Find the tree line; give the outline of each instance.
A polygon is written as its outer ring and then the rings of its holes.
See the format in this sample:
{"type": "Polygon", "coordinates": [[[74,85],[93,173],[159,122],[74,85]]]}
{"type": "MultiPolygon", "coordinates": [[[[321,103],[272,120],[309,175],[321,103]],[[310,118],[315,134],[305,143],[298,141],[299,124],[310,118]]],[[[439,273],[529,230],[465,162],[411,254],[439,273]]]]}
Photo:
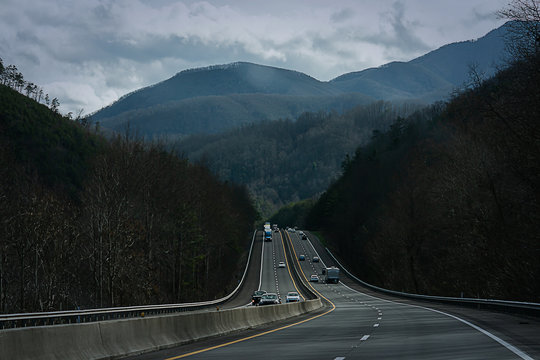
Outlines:
{"type": "Polygon", "coordinates": [[[4,313],[183,302],[215,298],[223,295],[235,286],[241,274],[242,256],[248,247],[256,214],[244,187],[218,181],[205,167],[192,164],[157,143],[147,143],[129,132],[106,139],[84,126],[58,114],[5,86],[0,85],[0,249],[0,311],[4,313]]]}
{"type": "MultiPolygon", "coordinates": [[[[44,92],[43,88],[31,82],[25,80],[23,75],[15,65],[4,65],[2,58],[0,58],[0,84],[7,86],[31,98],[39,103],[43,103],[47,106],[54,112],[58,112],[60,105],[59,99],[57,98],[50,99],[49,94],[44,92]]],[[[68,115],[71,117],[72,114],[68,115]]]]}

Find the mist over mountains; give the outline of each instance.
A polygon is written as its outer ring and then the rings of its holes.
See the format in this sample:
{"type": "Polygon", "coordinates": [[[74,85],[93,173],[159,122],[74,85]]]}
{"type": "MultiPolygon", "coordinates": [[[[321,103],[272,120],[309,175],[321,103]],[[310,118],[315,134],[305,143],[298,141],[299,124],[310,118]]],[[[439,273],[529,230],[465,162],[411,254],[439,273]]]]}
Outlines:
{"type": "Polygon", "coordinates": [[[99,122],[105,128],[121,132],[128,125],[147,137],[166,136],[174,138],[193,134],[216,133],[245,124],[268,120],[289,118],[294,119],[304,112],[332,111],[342,112],[376,100],[381,100],[427,104],[446,99],[454,89],[462,87],[467,81],[471,67],[487,77],[491,76],[504,61],[504,35],[507,30],[505,25],[490,32],[479,39],[449,44],[408,62],[392,62],[376,68],[345,74],[327,82],[323,82],[300,72],[244,62],[238,62],[182,71],[171,78],[159,83],[127,94],[111,105],[102,109],[91,115],[93,121],[99,122]]]}

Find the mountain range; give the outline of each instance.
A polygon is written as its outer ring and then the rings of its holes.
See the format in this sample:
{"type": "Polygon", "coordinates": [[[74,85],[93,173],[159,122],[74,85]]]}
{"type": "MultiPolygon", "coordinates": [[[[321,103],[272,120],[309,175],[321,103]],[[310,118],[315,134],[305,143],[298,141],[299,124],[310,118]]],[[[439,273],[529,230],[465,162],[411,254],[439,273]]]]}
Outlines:
{"type": "Polygon", "coordinates": [[[301,72],[244,62],[186,70],[162,82],[127,94],[111,105],[91,114],[92,121],[98,121],[105,128],[121,132],[128,125],[147,137],[164,136],[172,138],[193,134],[216,133],[245,124],[266,120],[290,118],[294,119],[304,112],[331,111],[343,112],[356,106],[379,100],[422,103],[427,104],[447,99],[454,89],[463,87],[468,79],[471,67],[487,77],[491,76],[504,61],[504,35],[508,29],[506,24],[478,39],[449,44],[408,62],[392,62],[378,67],[345,74],[327,82],[320,81],[301,72]]]}

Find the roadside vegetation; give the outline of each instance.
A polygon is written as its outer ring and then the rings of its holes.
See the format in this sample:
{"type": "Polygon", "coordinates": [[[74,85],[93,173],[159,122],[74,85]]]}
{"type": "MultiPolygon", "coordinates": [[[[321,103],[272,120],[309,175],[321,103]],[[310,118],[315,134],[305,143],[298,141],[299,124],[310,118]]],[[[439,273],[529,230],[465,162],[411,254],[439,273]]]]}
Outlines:
{"type": "Polygon", "coordinates": [[[406,118],[398,118],[387,131],[374,133],[370,143],[358,148],[354,157],[345,161],[343,174],[320,198],[308,213],[305,227],[320,231],[353,271],[367,282],[390,289],[423,294],[505,299],[537,302],[540,298],[540,247],[540,62],[538,21],[536,17],[536,32],[531,32],[529,20],[520,18],[530,6],[538,6],[537,1],[516,1],[512,11],[504,13],[512,15],[514,33],[510,48],[513,61],[493,78],[485,79],[473,72],[471,86],[441,108],[433,107],[406,118]]]}
{"type": "Polygon", "coordinates": [[[204,300],[222,296],[236,285],[240,257],[248,247],[256,214],[246,190],[242,187],[220,182],[204,167],[192,164],[155,143],[146,143],[129,133],[105,139],[81,120],[74,121],[12,87],[0,84],[0,312],[7,313],[182,302],[204,300]]]}

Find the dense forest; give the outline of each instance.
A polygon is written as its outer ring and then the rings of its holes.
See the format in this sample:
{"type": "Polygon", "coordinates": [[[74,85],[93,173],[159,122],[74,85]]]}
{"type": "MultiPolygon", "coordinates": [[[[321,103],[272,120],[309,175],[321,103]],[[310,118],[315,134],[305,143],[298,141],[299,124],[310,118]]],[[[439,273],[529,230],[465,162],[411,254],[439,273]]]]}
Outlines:
{"type": "Polygon", "coordinates": [[[108,129],[121,132],[128,126],[134,128],[148,139],[159,139],[164,138],[170,141],[184,138],[191,134],[215,134],[238,127],[255,123],[265,120],[275,120],[281,118],[295,118],[304,112],[335,109],[341,111],[350,109],[359,104],[365,104],[374,100],[364,95],[358,94],[351,94],[319,96],[299,96],[275,94],[234,94],[197,97],[171,101],[147,107],[128,110],[109,118],[90,117],[94,121],[99,121],[102,126],[108,129]]]}
{"type": "Polygon", "coordinates": [[[540,246],[540,58],[537,50],[515,58],[514,62],[492,78],[485,80],[473,73],[471,88],[456,95],[446,106],[435,106],[394,122],[387,131],[374,133],[369,144],[359,147],[354,156],[344,162],[344,173],[320,198],[308,212],[304,226],[319,231],[355,273],[368,282],[395,290],[436,295],[494,298],[539,302],[540,296],[540,246]]]}
{"type": "Polygon", "coordinates": [[[366,105],[358,106],[342,114],[335,112],[305,113],[293,120],[287,119],[261,122],[244,126],[221,134],[192,136],[177,143],[176,149],[191,160],[206,165],[223,180],[246,185],[256,201],[258,209],[264,216],[269,216],[285,204],[316,196],[324,191],[341,173],[341,164],[346,154],[353,154],[357,146],[366,142],[374,129],[386,129],[397,116],[407,116],[416,110],[421,106],[409,103],[392,103],[379,101],[366,105]]]}
{"type": "Polygon", "coordinates": [[[192,164],[156,143],[146,143],[127,132],[108,139],[101,137],[83,121],[74,121],[25,95],[18,88],[1,84],[0,92],[0,313],[181,302],[207,299],[222,296],[235,285],[242,266],[242,256],[248,247],[256,214],[245,188],[220,182],[203,167],[192,164]]]}

